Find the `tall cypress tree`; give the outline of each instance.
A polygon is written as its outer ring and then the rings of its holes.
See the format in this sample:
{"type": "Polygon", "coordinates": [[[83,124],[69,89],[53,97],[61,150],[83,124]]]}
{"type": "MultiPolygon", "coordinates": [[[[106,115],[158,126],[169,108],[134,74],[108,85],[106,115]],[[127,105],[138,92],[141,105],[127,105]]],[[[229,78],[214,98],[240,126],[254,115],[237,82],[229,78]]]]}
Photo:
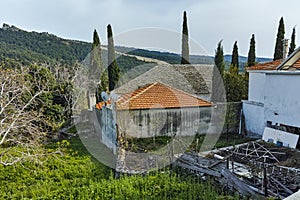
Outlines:
{"type": "Polygon", "coordinates": [[[296,33],[295,34],[296,31],[294,26],[291,37],[291,41],[289,49],[289,51],[288,55],[291,55],[294,51],[296,47],[295,41],[296,33]]]}
{"type": "Polygon", "coordinates": [[[231,66],[233,67],[237,67],[235,68],[239,69],[239,60],[238,49],[237,42],[236,40],[233,47],[232,55],[231,66]]]}
{"type": "Polygon", "coordinates": [[[214,57],[215,66],[213,69],[212,89],[211,100],[213,102],[224,102],[225,98],[225,92],[223,83],[223,79],[225,67],[224,59],[224,55],[222,43],[222,39],[218,44],[217,48],[215,52],[215,59],[214,57]]]}
{"type": "Polygon", "coordinates": [[[215,52],[215,56],[214,61],[216,66],[219,71],[220,74],[223,78],[224,70],[225,70],[224,55],[222,43],[222,39],[218,44],[217,49],[215,52]]]}
{"type": "Polygon", "coordinates": [[[181,64],[190,64],[189,57],[189,46],[188,39],[189,41],[188,35],[188,31],[187,20],[186,11],[184,11],[183,18],[182,36],[182,45],[181,60],[181,64]]]}
{"type": "Polygon", "coordinates": [[[98,34],[96,30],[94,30],[93,37],[93,42],[91,50],[90,59],[89,75],[89,79],[93,81],[94,82],[98,82],[100,79],[100,75],[103,69],[103,66],[101,56],[101,47],[100,40],[98,34]]]}
{"type": "Polygon", "coordinates": [[[113,37],[112,29],[110,23],[107,27],[108,46],[108,71],[109,87],[109,91],[112,91],[115,87],[120,77],[120,71],[117,64],[115,56],[115,51],[113,37]]]}
{"type": "Polygon", "coordinates": [[[283,17],[282,16],[279,22],[279,25],[277,35],[275,47],[274,56],[273,60],[275,60],[282,59],[283,57],[283,41],[285,32],[284,23],[283,17]]]}
{"type": "Polygon", "coordinates": [[[98,34],[96,30],[94,30],[93,37],[93,42],[90,57],[90,58],[89,79],[91,83],[90,89],[91,91],[89,92],[95,91],[96,93],[96,100],[97,102],[102,101],[102,99],[100,95],[102,91],[106,91],[108,87],[108,77],[106,69],[105,71],[104,69],[102,61],[101,50],[101,45],[100,40],[98,34]],[[99,83],[100,80],[100,85],[99,83]]]}
{"type": "Polygon", "coordinates": [[[250,46],[248,54],[247,65],[248,67],[256,65],[255,64],[256,59],[255,46],[255,36],[253,33],[250,41],[250,46]]]}

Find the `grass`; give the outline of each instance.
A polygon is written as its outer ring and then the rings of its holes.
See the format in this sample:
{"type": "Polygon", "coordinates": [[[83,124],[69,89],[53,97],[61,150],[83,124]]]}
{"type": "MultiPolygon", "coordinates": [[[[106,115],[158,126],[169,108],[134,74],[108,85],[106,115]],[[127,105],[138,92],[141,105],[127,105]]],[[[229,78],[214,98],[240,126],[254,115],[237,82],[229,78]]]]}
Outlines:
{"type": "Polygon", "coordinates": [[[233,146],[235,145],[244,143],[252,141],[257,139],[248,138],[241,135],[234,133],[228,133],[228,136],[226,133],[222,133],[215,147],[218,148],[229,146],[233,146]]]}
{"type": "Polygon", "coordinates": [[[145,177],[137,175],[133,176],[123,176],[119,179],[115,179],[113,170],[98,162],[87,150],[83,145],[79,137],[74,137],[69,140],[65,140],[42,147],[44,151],[52,152],[59,150],[64,154],[50,154],[41,158],[37,161],[18,163],[12,166],[6,166],[0,165],[0,199],[238,199],[238,196],[227,196],[226,192],[210,183],[202,183],[201,181],[191,178],[183,178],[174,173],[171,174],[168,170],[161,172],[156,172],[146,175],[145,177]]]}
{"type": "Polygon", "coordinates": [[[127,141],[128,142],[126,150],[133,151],[133,152],[146,151],[155,151],[165,146],[171,141],[171,137],[167,136],[158,136],[154,138],[128,138],[127,141]]]}
{"type": "MultiPolygon", "coordinates": [[[[253,139],[245,137],[241,135],[234,133],[228,133],[228,135],[224,133],[220,135],[217,134],[206,137],[206,135],[197,135],[193,138],[189,137],[184,137],[180,139],[184,141],[189,145],[188,151],[198,151],[202,150],[206,148],[205,146],[208,145],[207,149],[218,148],[229,146],[233,146],[239,144],[251,141],[253,141],[253,139]],[[206,140],[204,145],[204,142],[205,138],[206,140]],[[198,141],[198,146],[197,143],[197,139],[198,141]],[[212,145],[209,144],[212,143],[212,145]]],[[[151,152],[158,151],[164,147],[170,142],[172,138],[167,136],[158,136],[156,137],[155,138],[155,144],[153,138],[131,138],[127,139],[128,142],[126,150],[136,152],[151,152]]]]}

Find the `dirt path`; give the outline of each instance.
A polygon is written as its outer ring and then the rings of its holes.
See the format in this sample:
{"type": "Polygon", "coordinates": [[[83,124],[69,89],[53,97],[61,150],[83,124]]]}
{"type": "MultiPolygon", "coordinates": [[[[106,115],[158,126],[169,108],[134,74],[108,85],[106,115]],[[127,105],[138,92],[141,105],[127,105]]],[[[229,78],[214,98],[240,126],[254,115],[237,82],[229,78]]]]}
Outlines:
{"type": "MultiPolygon", "coordinates": [[[[116,51],[114,52],[118,55],[122,55],[130,57],[133,57],[137,59],[142,61],[149,62],[157,63],[157,65],[166,65],[170,64],[168,63],[167,62],[156,59],[145,57],[134,55],[124,53],[116,51]]],[[[103,47],[102,45],[101,49],[108,50],[107,47],[103,47]]]]}

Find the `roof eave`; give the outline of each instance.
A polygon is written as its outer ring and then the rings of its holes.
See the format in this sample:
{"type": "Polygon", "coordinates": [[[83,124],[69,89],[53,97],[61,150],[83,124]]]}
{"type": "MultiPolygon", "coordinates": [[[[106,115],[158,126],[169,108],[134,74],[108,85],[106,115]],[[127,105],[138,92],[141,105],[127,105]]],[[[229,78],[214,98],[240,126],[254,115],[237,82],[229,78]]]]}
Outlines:
{"type": "Polygon", "coordinates": [[[282,69],[288,61],[289,61],[300,51],[300,47],[298,47],[295,51],[282,62],[276,69],[277,71],[282,69]]]}

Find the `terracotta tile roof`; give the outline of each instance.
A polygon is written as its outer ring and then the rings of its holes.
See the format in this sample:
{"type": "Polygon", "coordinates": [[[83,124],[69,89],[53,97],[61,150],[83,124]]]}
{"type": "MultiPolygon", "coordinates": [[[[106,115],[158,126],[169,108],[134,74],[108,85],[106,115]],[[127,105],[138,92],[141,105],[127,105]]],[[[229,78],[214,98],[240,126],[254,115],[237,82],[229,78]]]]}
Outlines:
{"type": "Polygon", "coordinates": [[[292,66],[292,68],[299,69],[300,69],[300,59],[298,59],[292,66]]]}
{"type": "Polygon", "coordinates": [[[163,84],[158,82],[150,84],[146,85],[138,89],[131,93],[123,94],[117,102],[117,109],[122,110],[129,110],[127,109],[133,110],[162,108],[166,109],[167,108],[171,108],[194,107],[207,107],[213,105],[209,102],[193,96],[187,93],[182,91],[163,84]]]}
{"type": "Polygon", "coordinates": [[[271,62],[260,63],[254,66],[248,67],[247,70],[276,70],[279,65],[281,64],[282,60],[280,59],[281,60],[269,61],[271,62]]]}

